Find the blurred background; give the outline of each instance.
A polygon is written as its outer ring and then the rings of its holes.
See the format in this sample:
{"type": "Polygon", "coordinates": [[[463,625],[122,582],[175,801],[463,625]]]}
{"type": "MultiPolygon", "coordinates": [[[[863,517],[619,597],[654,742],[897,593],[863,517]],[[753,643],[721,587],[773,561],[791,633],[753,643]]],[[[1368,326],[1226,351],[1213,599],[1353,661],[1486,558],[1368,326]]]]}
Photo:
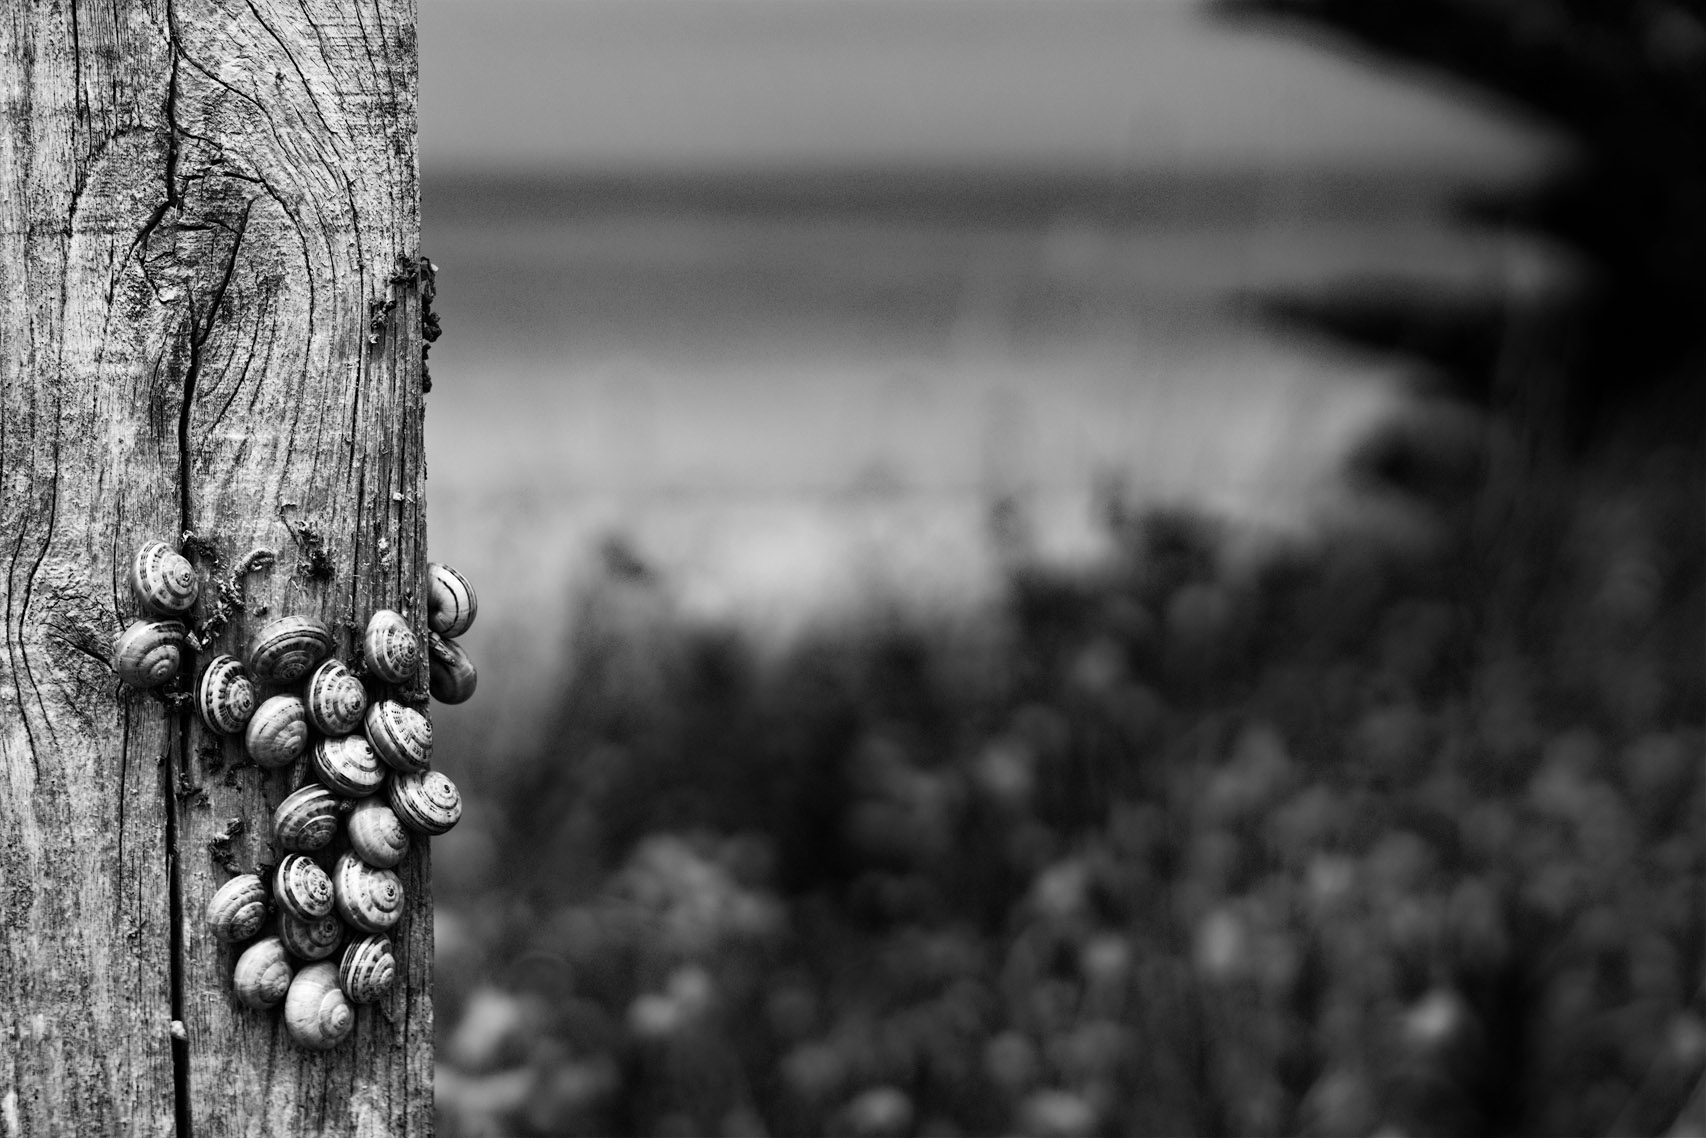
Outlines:
{"type": "Polygon", "coordinates": [[[423,249],[438,268],[428,421],[431,552],[474,579],[481,616],[463,642],[482,671],[473,701],[435,710],[439,763],[464,790],[464,821],[434,845],[441,1134],[1692,1134],[1706,1133],[1706,870],[1702,310],[1706,296],[1706,4],[1674,0],[420,0],[423,249]]]}

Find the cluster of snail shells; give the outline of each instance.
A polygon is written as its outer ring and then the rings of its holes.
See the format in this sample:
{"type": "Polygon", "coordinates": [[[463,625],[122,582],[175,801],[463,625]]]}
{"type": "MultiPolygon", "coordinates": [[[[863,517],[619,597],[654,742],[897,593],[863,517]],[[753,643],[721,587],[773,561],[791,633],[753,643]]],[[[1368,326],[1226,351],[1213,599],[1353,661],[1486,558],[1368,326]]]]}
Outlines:
{"type": "Polygon", "coordinates": [[[184,620],[199,597],[200,583],[189,561],[163,541],[151,541],[139,548],[129,571],[129,583],[144,615],[129,623],[119,634],[114,642],[113,667],[119,678],[134,687],[146,689],[162,686],[177,676],[188,659],[190,650],[189,629],[184,620]]]}
{"type": "MultiPolygon", "coordinates": [[[[238,875],[219,889],[207,907],[208,928],[217,939],[235,945],[260,935],[239,955],[232,975],[237,1001],[255,1010],[282,1006],[286,1030],[295,1043],[310,1050],[330,1050],[354,1030],[356,1004],[377,1001],[390,988],[399,967],[389,933],[402,917],[408,899],[397,868],[416,838],[446,833],[460,818],[461,794],[446,776],[430,769],[432,731],[426,715],[392,698],[369,698],[368,685],[332,653],[334,641],[325,626],[306,617],[286,616],[266,624],[251,640],[244,661],[221,655],[208,664],[195,688],[195,707],[209,731],[243,736],[246,750],[258,765],[275,768],[298,767],[302,783],[275,810],[271,827],[282,858],[267,880],[255,873],[238,875]]],[[[387,687],[410,685],[419,674],[420,643],[398,612],[375,611],[361,641],[366,675],[387,687]]],[[[460,630],[472,624],[476,603],[472,590],[456,571],[436,566],[463,586],[455,601],[460,630]]],[[[429,622],[439,620],[439,608],[429,607],[429,622]]],[[[434,589],[428,606],[440,605],[434,589]]]]}
{"type": "Polygon", "coordinates": [[[437,563],[429,563],[427,570],[428,598],[428,652],[430,692],[433,698],[448,704],[462,703],[473,695],[477,682],[477,672],[470,658],[456,640],[470,628],[477,612],[477,597],[469,581],[456,569],[437,563]]]}

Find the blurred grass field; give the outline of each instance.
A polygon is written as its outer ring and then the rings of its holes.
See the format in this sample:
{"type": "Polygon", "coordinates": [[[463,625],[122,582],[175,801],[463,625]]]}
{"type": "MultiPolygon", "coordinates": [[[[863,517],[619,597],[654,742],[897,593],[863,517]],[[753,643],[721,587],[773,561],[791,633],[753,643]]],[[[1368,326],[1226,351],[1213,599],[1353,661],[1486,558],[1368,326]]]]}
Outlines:
{"type": "Polygon", "coordinates": [[[1459,4],[747,4],[424,5],[449,31],[423,76],[476,65],[437,120],[460,132],[461,174],[425,181],[424,221],[446,318],[428,416],[433,554],[474,574],[486,611],[468,644],[485,671],[478,700],[437,714],[438,760],[465,790],[464,821],[435,845],[439,1131],[449,1135],[1706,1135],[1706,483],[1698,396],[1702,362],[1686,299],[1699,285],[1699,5],[1459,4]],[[1281,41],[1264,17],[1302,18],[1302,37],[1281,41]]]}
{"type": "Polygon", "coordinates": [[[1224,522],[1102,499],[1107,554],[1072,568],[1035,558],[1019,511],[995,509],[987,536],[1000,571],[991,597],[976,606],[868,609],[820,621],[780,649],[735,622],[694,617],[673,580],[613,547],[570,598],[548,730],[522,745],[479,702],[440,714],[442,764],[469,793],[463,823],[435,844],[440,1131],[447,1134],[1699,1134],[1706,1037],[1706,819],[1703,815],[1703,473],[1697,449],[1630,447],[1587,468],[1435,502],[1434,541],[1418,546],[1347,530],[1229,560],[1224,522]]]}

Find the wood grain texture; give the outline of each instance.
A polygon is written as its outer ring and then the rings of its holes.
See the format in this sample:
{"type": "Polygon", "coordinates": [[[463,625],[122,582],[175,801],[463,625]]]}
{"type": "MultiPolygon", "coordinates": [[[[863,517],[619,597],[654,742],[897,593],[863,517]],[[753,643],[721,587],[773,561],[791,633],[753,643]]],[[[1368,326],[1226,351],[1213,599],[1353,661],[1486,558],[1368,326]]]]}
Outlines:
{"type": "MultiPolygon", "coordinates": [[[[413,0],[25,0],[0,12],[0,649],[0,1058],[0,1134],[422,1134],[431,1130],[431,910],[426,849],[404,863],[412,909],[394,935],[403,975],[384,1003],[360,1010],[356,1036],[323,1056],[290,1045],[277,1015],[243,1010],[230,995],[232,950],[212,940],[201,919],[208,897],[233,873],[273,861],[269,815],[299,772],[265,773],[161,698],[121,694],[106,662],[113,634],[138,610],[123,581],[131,552],[145,540],[195,533],[189,547],[206,582],[197,624],[214,617],[213,590],[253,548],[275,550],[277,562],[242,578],[243,601],[213,625],[202,658],[241,646],[272,615],[318,615],[334,629],[346,660],[359,657],[359,627],[374,608],[396,608],[424,635],[424,516],[413,0]],[[173,1018],[184,1024],[174,1063],[173,1018]]],[[[425,665],[411,694],[425,700],[425,665]]]]}

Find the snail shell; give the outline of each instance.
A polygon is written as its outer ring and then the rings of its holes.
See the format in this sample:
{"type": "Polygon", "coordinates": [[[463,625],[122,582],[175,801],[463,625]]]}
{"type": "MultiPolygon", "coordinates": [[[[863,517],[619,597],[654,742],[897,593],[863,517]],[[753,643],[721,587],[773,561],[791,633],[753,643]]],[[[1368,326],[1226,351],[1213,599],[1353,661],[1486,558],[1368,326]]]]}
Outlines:
{"type": "Polygon", "coordinates": [[[370,706],[365,717],[366,736],[376,753],[388,764],[399,771],[416,772],[426,769],[431,757],[432,734],[430,722],[419,712],[393,700],[381,700],[370,706]]]}
{"type": "Polygon", "coordinates": [[[238,957],[233,974],[233,985],[236,998],[245,1006],[256,1009],[272,1008],[284,1000],[294,972],[284,943],[278,936],[269,936],[255,942],[238,957]]]}
{"type": "Polygon", "coordinates": [[[430,631],[428,636],[431,696],[444,704],[457,704],[465,701],[473,695],[477,682],[477,672],[470,658],[456,641],[430,631]]]}
{"type": "Polygon", "coordinates": [[[386,778],[387,768],[381,763],[366,739],[358,734],[318,740],[312,748],[312,764],[315,774],[326,787],[344,798],[362,798],[377,792],[386,778]]]}
{"type": "Polygon", "coordinates": [[[133,591],[145,609],[160,616],[172,617],[183,615],[193,606],[199,593],[199,582],[189,561],[166,543],[152,540],[141,547],[132,562],[130,581],[133,591]]]}
{"type": "Polygon", "coordinates": [[[346,735],[359,729],[368,702],[364,685],[346,665],[334,658],[323,661],[310,673],[304,696],[308,716],[315,728],[327,735],[346,735]]]}
{"type": "Polygon", "coordinates": [[[415,680],[421,658],[419,642],[404,618],[394,610],[382,609],[374,613],[366,629],[363,641],[363,655],[369,669],[387,683],[399,685],[415,680]]]}
{"type": "Polygon", "coordinates": [[[225,653],[215,657],[201,674],[195,690],[195,705],[199,716],[208,730],[221,735],[235,734],[243,730],[255,709],[257,701],[256,687],[236,657],[225,653]]]}
{"type": "Polygon", "coordinates": [[[324,785],[310,784],[290,794],[276,809],[273,818],[274,835],[285,850],[300,853],[308,853],[325,847],[335,835],[339,824],[340,809],[338,797],[324,785]]]}
{"type": "Polygon", "coordinates": [[[396,964],[392,943],[388,937],[381,935],[370,935],[350,944],[344,951],[339,968],[340,985],[351,1001],[358,1003],[374,1002],[390,989],[395,978],[396,964]]]}
{"type": "Polygon", "coordinates": [[[214,894],[207,907],[206,916],[211,931],[217,939],[229,943],[247,939],[258,931],[266,915],[268,893],[264,882],[256,874],[241,874],[231,879],[214,894]]]}
{"type": "Polygon", "coordinates": [[[348,924],[369,933],[381,933],[392,927],[400,920],[406,899],[401,879],[395,871],[366,865],[354,852],[345,852],[337,861],[332,874],[337,911],[348,924]]]}
{"type": "Polygon", "coordinates": [[[439,563],[428,563],[427,570],[429,628],[443,636],[452,637],[461,636],[470,628],[477,614],[477,597],[471,584],[465,576],[453,568],[439,563]]]}
{"type": "Polygon", "coordinates": [[[293,853],[282,858],[275,875],[274,894],[282,912],[306,921],[323,917],[331,912],[333,905],[333,892],[332,883],[326,871],[305,854],[293,853]]]}
{"type": "Polygon", "coordinates": [[[250,757],[259,765],[270,768],[286,767],[295,761],[307,747],[309,733],[306,708],[300,696],[286,693],[269,697],[255,710],[248,723],[245,735],[245,746],[250,757]]]}
{"type": "Polygon", "coordinates": [[[162,685],[177,675],[188,652],[188,630],[184,624],[175,620],[142,619],[131,623],[114,640],[113,667],[120,679],[136,688],[150,688],[162,685]]]}
{"type": "Polygon", "coordinates": [[[299,1045],[310,1050],[328,1050],[349,1035],[355,1024],[355,1010],[339,986],[337,966],[329,962],[318,962],[300,969],[292,981],[284,1001],[284,1020],[288,1035],[299,1045]]]}
{"type": "Polygon", "coordinates": [[[391,868],[397,865],[407,853],[410,841],[408,832],[391,808],[378,798],[369,798],[357,805],[348,818],[347,829],[351,847],[362,860],[378,868],[391,868]]]}
{"type": "Polygon", "coordinates": [[[250,672],[263,683],[282,684],[294,683],[334,650],[334,643],[331,634],[324,624],[311,618],[293,615],[277,618],[264,626],[253,636],[248,650],[247,663],[250,672]]]}
{"type": "Polygon", "coordinates": [[[436,770],[418,773],[394,775],[388,790],[388,802],[400,821],[412,830],[429,835],[443,834],[453,827],[459,819],[462,806],[459,792],[450,779],[436,770]]]}
{"type": "Polygon", "coordinates": [[[280,913],[278,937],[292,954],[305,960],[325,959],[335,953],[343,941],[346,929],[342,921],[334,913],[306,921],[288,913],[280,913]]]}

